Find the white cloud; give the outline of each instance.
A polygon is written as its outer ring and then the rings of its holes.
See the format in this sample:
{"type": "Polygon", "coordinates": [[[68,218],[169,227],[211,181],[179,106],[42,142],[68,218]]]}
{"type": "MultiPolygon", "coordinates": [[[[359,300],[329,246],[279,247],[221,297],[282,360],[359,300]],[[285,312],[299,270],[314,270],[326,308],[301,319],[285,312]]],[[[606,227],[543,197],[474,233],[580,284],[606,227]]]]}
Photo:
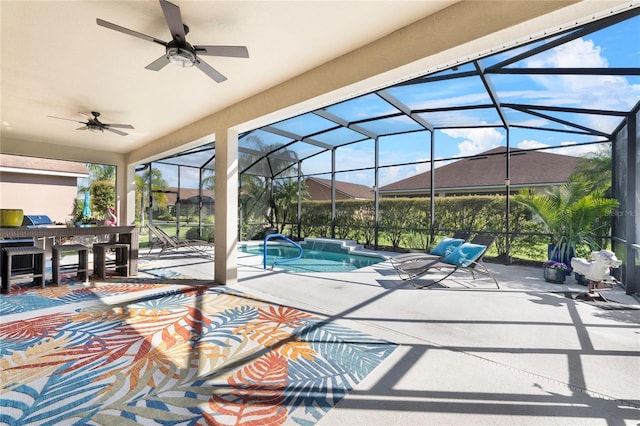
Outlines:
{"type": "MultiPolygon", "coordinates": [[[[542,95],[555,105],[572,105],[580,107],[597,107],[603,109],[630,109],[635,103],[640,92],[638,85],[631,85],[625,77],[618,76],[572,75],[551,76],[541,75],[531,78],[548,90],[542,95]]],[[[602,54],[602,49],[592,41],[580,38],[554,48],[549,51],[531,58],[526,67],[551,68],[608,68],[608,61],[602,54]]],[[[541,95],[538,91],[537,97],[541,95]]]]}
{"type": "Polygon", "coordinates": [[[546,126],[549,122],[549,120],[541,118],[530,118],[525,120],[519,121],[514,121],[510,124],[516,125],[534,127],[542,127],[546,126]]]}
{"type": "Polygon", "coordinates": [[[473,129],[443,129],[442,132],[450,137],[458,139],[459,138],[465,139],[463,141],[458,143],[459,153],[455,156],[466,156],[480,153],[502,145],[500,144],[504,139],[504,134],[493,128],[477,128],[473,129]]]}
{"type": "Polygon", "coordinates": [[[548,148],[545,152],[564,155],[582,157],[590,153],[597,152],[601,145],[586,145],[573,141],[565,141],[561,142],[561,146],[552,148],[547,144],[534,140],[524,140],[516,146],[520,149],[531,149],[548,148]]]}
{"type": "MultiPolygon", "coordinates": [[[[415,166],[415,170],[416,174],[420,174],[429,171],[431,168],[431,164],[430,162],[426,162],[424,163],[416,164],[415,166]]],[[[415,161],[427,161],[430,159],[427,157],[425,158],[419,158],[415,161]]]]}
{"type": "Polygon", "coordinates": [[[545,144],[538,141],[532,140],[524,140],[517,144],[517,148],[527,150],[527,149],[531,149],[544,148],[550,146],[547,144],[545,144]]]}

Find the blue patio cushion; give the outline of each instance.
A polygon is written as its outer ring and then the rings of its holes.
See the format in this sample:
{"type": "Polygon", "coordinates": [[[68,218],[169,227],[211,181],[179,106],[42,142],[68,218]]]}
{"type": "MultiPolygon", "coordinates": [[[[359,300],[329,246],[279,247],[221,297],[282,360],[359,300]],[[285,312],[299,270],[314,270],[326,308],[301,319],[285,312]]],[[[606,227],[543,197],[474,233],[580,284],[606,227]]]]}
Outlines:
{"type": "Polygon", "coordinates": [[[452,252],[456,248],[466,241],[462,239],[457,239],[446,237],[438,244],[431,250],[431,254],[439,256],[445,256],[452,252]]]}
{"type": "Polygon", "coordinates": [[[444,258],[444,262],[458,266],[465,267],[469,266],[481,256],[487,248],[487,246],[478,244],[464,243],[457,247],[454,251],[449,254],[444,258]]]}

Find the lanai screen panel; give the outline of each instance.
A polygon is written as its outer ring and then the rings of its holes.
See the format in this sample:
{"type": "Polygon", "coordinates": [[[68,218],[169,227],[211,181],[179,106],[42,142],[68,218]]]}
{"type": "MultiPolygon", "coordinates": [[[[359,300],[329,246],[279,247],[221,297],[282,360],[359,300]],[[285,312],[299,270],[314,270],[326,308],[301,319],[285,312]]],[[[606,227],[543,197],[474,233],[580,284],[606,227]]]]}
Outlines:
{"type": "MultiPolygon", "coordinates": [[[[458,107],[462,106],[483,105],[491,105],[491,100],[479,77],[475,76],[451,78],[443,80],[425,78],[425,82],[413,84],[405,84],[385,90],[413,111],[458,107]]],[[[473,67],[467,65],[468,69],[473,67]]]]}
{"type": "Polygon", "coordinates": [[[401,111],[394,107],[386,101],[376,94],[368,94],[324,108],[326,111],[344,120],[349,123],[354,123],[395,114],[399,114],[401,111]]]}
{"type": "Polygon", "coordinates": [[[367,131],[379,135],[388,135],[397,134],[415,131],[424,130],[423,126],[419,124],[409,117],[405,115],[397,115],[397,116],[359,123],[359,126],[363,128],[367,131]]]}
{"type": "MultiPolygon", "coordinates": [[[[366,168],[373,169],[375,165],[375,142],[371,139],[367,139],[367,140],[342,146],[337,149],[335,154],[336,162],[336,171],[360,170],[366,168]]],[[[362,182],[358,177],[363,175],[353,174],[348,181],[362,183],[362,182]]]]}

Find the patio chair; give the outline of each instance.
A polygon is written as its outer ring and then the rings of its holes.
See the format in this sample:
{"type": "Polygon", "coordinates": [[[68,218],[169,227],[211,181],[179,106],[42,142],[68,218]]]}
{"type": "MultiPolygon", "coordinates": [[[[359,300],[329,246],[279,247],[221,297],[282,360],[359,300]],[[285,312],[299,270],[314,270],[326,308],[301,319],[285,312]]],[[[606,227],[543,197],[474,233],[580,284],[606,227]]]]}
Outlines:
{"type": "Polygon", "coordinates": [[[468,231],[455,231],[452,237],[446,237],[442,240],[428,253],[408,253],[399,255],[389,259],[392,266],[396,269],[400,268],[407,262],[412,262],[422,260],[435,260],[443,258],[447,254],[466,241],[472,233],[468,231]]]}
{"type": "Polygon", "coordinates": [[[146,224],[151,234],[156,238],[156,242],[151,244],[149,251],[149,255],[152,249],[158,244],[161,248],[156,257],[157,257],[170,250],[186,249],[200,256],[210,257],[214,254],[207,252],[214,248],[214,244],[204,240],[192,239],[180,239],[169,235],[160,227],[149,224],[146,224]]]}
{"type": "Polygon", "coordinates": [[[425,259],[407,262],[396,269],[401,279],[411,281],[415,288],[426,288],[438,283],[445,286],[441,282],[456,272],[463,271],[471,273],[473,279],[476,280],[476,273],[484,274],[490,277],[499,289],[499,284],[483,262],[483,257],[495,238],[489,235],[474,237],[474,241],[483,241],[488,244],[466,243],[462,244],[449,254],[440,259],[425,259]],[[425,285],[416,285],[414,280],[421,277],[434,270],[444,272],[444,275],[438,279],[425,285]]]}

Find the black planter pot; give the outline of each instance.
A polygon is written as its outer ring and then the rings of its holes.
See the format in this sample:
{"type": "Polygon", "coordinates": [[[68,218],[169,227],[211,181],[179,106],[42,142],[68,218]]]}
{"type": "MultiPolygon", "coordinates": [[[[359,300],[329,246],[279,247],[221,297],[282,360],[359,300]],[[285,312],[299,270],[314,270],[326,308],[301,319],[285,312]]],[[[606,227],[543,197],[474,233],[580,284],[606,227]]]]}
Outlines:
{"type": "Polygon", "coordinates": [[[565,272],[561,270],[549,268],[543,268],[544,274],[544,279],[548,282],[561,284],[565,282],[566,278],[565,272]]]}
{"type": "Polygon", "coordinates": [[[574,273],[574,276],[578,284],[585,286],[589,285],[588,284],[588,281],[584,275],[576,273],[574,273]]]}
{"type": "Polygon", "coordinates": [[[575,255],[573,250],[569,250],[569,252],[565,254],[563,258],[560,257],[560,252],[555,250],[555,244],[548,244],[548,260],[552,260],[554,261],[563,263],[569,267],[569,275],[572,271],[571,264],[571,260],[575,255]]]}

